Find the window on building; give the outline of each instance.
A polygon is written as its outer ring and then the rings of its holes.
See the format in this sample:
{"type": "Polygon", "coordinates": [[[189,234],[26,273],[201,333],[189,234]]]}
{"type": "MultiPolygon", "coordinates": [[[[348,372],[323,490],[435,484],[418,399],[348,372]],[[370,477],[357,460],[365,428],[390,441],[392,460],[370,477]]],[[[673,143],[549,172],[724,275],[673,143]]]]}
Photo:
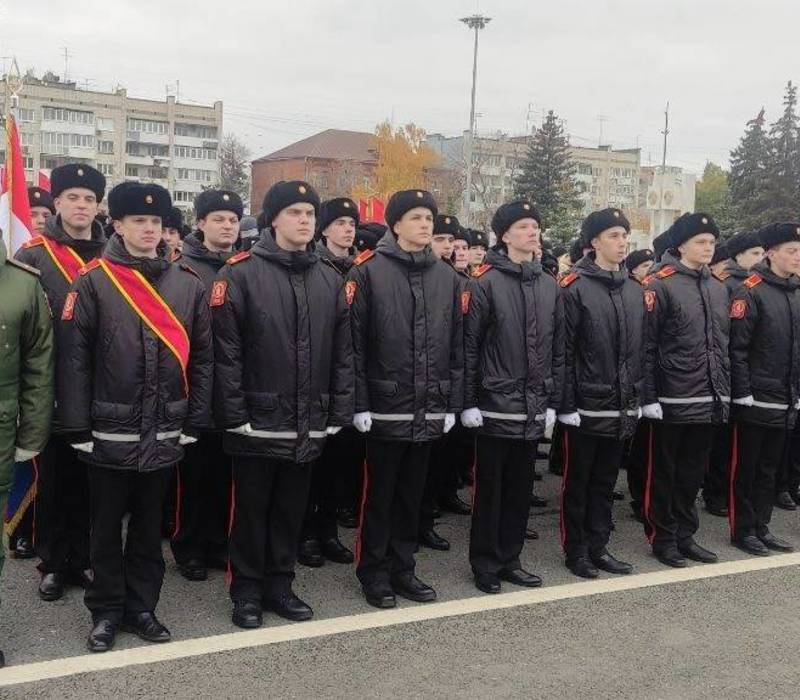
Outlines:
{"type": "Polygon", "coordinates": [[[191,159],[201,159],[216,160],[217,154],[217,150],[204,148],[184,146],[174,146],[173,154],[175,157],[191,159]]]}
{"type": "Polygon", "coordinates": [[[30,146],[34,145],[35,141],[35,134],[27,132],[22,131],[20,134],[20,141],[22,146],[30,146]]]}
{"type": "Polygon", "coordinates": [[[175,135],[191,137],[203,139],[217,139],[217,131],[216,127],[204,125],[180,123],[176,123],[174,129],[175,135]]]}
{"type": "Polygon", "coordinates": [[[98,140],[98,152],[106,154],[114,154],[114,142],[106,140],[98,140]]]}
{"type": "Polygon", "coordinates": [[[147,150],[147,155],[154,157],[167,157],[169,153],[168,146],[159,144],[149,144],[146,146],[147,150]]]}
{"type": "Polygon", "coordinates": [[[33,169],[34,167],[34,158],[31,156],[24,156],[22,157],[23,163],[23,168],[26,169],[33,169]]]}
{"type": "Polygon", "coordinates": [[[26,108],[19,108],[18,113],[20,122],[35,122],[35,110],[26,108]]]}
{"type": "Polygon", "coordinates": [[[173,191],[173,201],[178,202],[191,202],[194,200],[195,194],[191,192],[181,191],[173,191]]]}
{"type": "Polygon", "coordinates": [[[115,127],[113,118],[107,117],[96,117],[96,123],[97,129],[104,131],[114,131],[115,127]]]}
{"type": "Polygon", "coordinates": [[[103,175],[110,176],[114,176],[114,165],[110,163],[98,163],[98,169],[103,175]]]}
{"type": "Polygon", "coordinates": [[[94,148],[95,144],[95,137],[92,135],[88,135],[59,132],[41,132],[42,148],[55,146],[68,147],[94,148]]]}
{"type": "Polygon", "coordinates": [[[137,165],[125,164],[125,176],[130,177],[139,177],[139,169],[137,165]]]}
{"type": "Polygon", "coordinates": [[[128,131],[153,134],[167,134],[167,122],[154,121],[150,120],[129,118],[127,122],[128,131]]]}
{"type": "Polygon", "coordinates": [[[80,124],[94,124],[94,113],[63,108],[45,106],[43,110],[42,120],[66,122],[80,124]]]}

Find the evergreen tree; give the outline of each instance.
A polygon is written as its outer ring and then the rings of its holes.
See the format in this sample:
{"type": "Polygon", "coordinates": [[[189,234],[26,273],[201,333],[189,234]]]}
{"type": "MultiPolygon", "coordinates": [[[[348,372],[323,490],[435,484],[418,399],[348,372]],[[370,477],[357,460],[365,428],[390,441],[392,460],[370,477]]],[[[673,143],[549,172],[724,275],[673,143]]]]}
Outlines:
{"type": "Polygon", "coordinates": [[[582,207],[574,177],[574,165],[570,156],[568,139],[559,120],[551,109],[547,115],[541,127],[533,134],[515,186],[516,193],[529,199],[541,213],[545,227],[551,240],[566,244],[576,235],[582,207]]]}
{"type": "Polygon", "coordinates": [[[736,228],[740,230],[757,228],[765,223],[763,213],[767,206],[767,173],[769,164],[770,152],[768,136],[764,128],[765,120],[765,113],[763,107],[755,118],[748,121],[745,132],[738,145],[731,153],[731,169],[729,177],[729,190],[736,218],[736,228]]]}
{"type": "Polygon", "coordinates": [[[730,193],[728,173],[715,163],[707,162],[701,180],[697,182],[695,207],[696,211],[706,212],[712,216],[720,229],[721,233],[726,237],[737,231],[737,221],[732,205],[730,193]]]}
{"type": "Polygon", "coordinates": [[[220,187],[234,192],[240,196],[246,204],[249,200],[250,189],[249,166],[250,151],[234,134],[225,134],[219,149],[220,165],[220,187]]]}
{"type": "Polygon", "coordinates": [[[769,156],[766,183],[766,206],[762,212],[763,219],[762,223],[797,220],[800,209],[798,198],[800,194],[800,155],[797,108],[797,87],[789,80],[783,102],[785,110],[778,120],[772,124],[769,133],[769,156]]]}

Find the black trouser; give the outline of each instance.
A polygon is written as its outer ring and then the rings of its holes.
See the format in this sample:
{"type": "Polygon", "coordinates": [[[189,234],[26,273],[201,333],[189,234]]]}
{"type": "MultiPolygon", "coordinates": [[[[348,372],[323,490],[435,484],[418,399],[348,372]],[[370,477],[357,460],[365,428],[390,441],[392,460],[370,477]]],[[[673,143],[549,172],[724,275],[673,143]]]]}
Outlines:
{"type": "Polygon", "coordinates": [[[625,465],[627,482],[631,500],[631,506],[637,513],[641,514],[643,510],[643,502],[648,461],[649,444],[652,422],[647,419],[639,419],[634,436],[631,442],[625,465]]]}
{"type": "Polygon", "coordinates": [[[77,452],[61,435],[56,434],[51,436],[45,448],[37,460],[38,468],[38,487],[36,519],[37,539],[37,553],[41,559],[39,567],[43,573],[56,573],[79,575],[89,567],[89,488],[86,464],[78,459],[77,452]]]}
{"type": "Polygon", "coordinates": [[[706,503],[721,506],[725,506],[728,502],[728,467],[730,458],[731,428],[729,424],[716,426],[707,470],[705,475],[703,489],[703,498],[706,503]]]}
{"type": "Polygon", "coordinates": [[[421,509],[419,526],[420,532],[433,528],[434,524],[434,515],[440,499],[456,496],[461,475],[472,469],[474,461],[474,433],[457,423],[448,434],[432,443],[428,471],[421,509]]]}
{"type": "Polygon", "coordinates": [[[534,459],[536,452],[536,442],[522,440],[497,438],[478,435],[469,551],[470,563],[474,574],[497,574],[501,569],[512,570],[521,568],[519,557],[523,547],[530,506],[530,496],[533,485],[534,459]]]}
{"type": "Polygon", "coordinates": [[[775,489],[776,494],[782,492],[788,492],[793,496],[797,493],[800,486],[800,420],[798,420],[794,428],[786,438],[784,450],[780,467],[776,476],[775,489]]]}
{"type": "Polygon", "coordinates": [[[548,469],[550,473],[558,475],[563,475],[563,456],[562,454],[564,425],[556,421],[551,438],[551,444],[548,459],[548,469]]]}
{"type": "Polygon", "coordinates": [[[561,543],[568,561],[592,554],[597,555],[603,554],[610,538],[613,494],[623,454],[623,443],[619,439],[588,434],[579,428],[567,427],[564,433],[564,471],[562,480],[560,525],[561,531],[561,543]]]}
{"type": "Polygon", "coordinates": [[[164,468],[149,472],[142,472],[95,466],[90,466],[88,470],[91,494],[91,519],[90,553],[93,581],[86,589],[84,601],[95,621],[101,618],[119,621],[125,613],[153,612],[158,604],[165,568],[161,544],[161,518],[162,506],[169,484],[172,468],[164,468]],[[130,512],[124,546],[122,540],[122,523],[126,512],[130,512]]]}
{"type": "MultiPolygon", "coordinates": [[[[339,464],[339,476],[337,481],[338,507],[352,510],[357,513],[361,503],[363,467],[366,453],[366,437],[353,428],[345,428],[334,437],[341,438],[336,444],[336,451],[332,459],[336,459],[339,464]]],[[[330,441],[330,437],[326,443],[326,450],[330,441]]]]}
{"type": "Polygon", "coordinates": [[[431,442],[386,441],[369,439],[367,443],[367,455],[364,464],[364,475],[360,522],[356,545],[356,575],[364,585],[389,581],[395,577],[415,572],[414,552],[417,544],[420,507],[424,489],[431,449],[431,442]]]}
{"type": "Polygon", "coordinates": [[[276,598],[290,591],[296,565],[297,547],[310,488],[312,463],[295,463],[260,457],[233,456],[232,464],[234,501],[229,544],[230,581],[230,596],[232,600],[260,601],[262,597],[276,598]]]}
{"type": "Polygon", "coordinates": [[[699,522],[695,501],[704,477],[713,439],[714,427],[710,424],[678,424],[653,421],[652,453],[649,460],[644,505],[645,531],[654,551],[659,552],[669,547],[691,540],[698,529],[699,522]]]}
{"type": "Polygon", "coordinates": [[[787,435],[783,428],[770,428],[739,421],[732,428],[729,477],[730,496],[729,515],[731,538],[737,540],[747,536],[762,536],[768,533],[774,502],[775,475],[779,470],[787,435]]]}
{"type": "Polygon", "coordinates": [[[198,441],[186,446],[184,459],[177,469],[177,487],[175,517],[175,528],[171,540],[172,551],[178,565],[185,564],[191,560],[214,563],[223,562],[227,557],[227,542],[231,496],[231,458],[222,451],[222,433],[204,433],[198,441]]]}
{"type": "Polygon", "coordinates": [[[439,492],[442,496],[447,496],[457,492],[460,482],[466,482],[474,470],[476,430],[463,427],[458,421],[447,436],[447,442],[448,448],[444,457],[450,466],[445,470],[445,478],[440,481],[439,492]]]}

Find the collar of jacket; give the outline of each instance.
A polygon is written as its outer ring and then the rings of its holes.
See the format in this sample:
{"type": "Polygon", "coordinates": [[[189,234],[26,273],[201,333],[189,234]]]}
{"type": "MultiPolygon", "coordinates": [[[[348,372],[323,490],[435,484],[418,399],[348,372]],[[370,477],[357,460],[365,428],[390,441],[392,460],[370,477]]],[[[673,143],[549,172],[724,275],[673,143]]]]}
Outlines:
{"type": "Polygon", "coordinates": [[[788,292],[795,292],[800,286],[800,279],[795,274],[787,278],[780,277],[771,270],[769,259],[765,258],[762,261],[753,266],[749,273],[756,273],[767,283],[783,289],[788,292]]]}
{"type": "Polygon", "coordinates": [[[353,257],[352,253],[347,256],[335,256],[325,244],[323,240],[318,240],[315,244],[314,252],[320,257],[318,258],[327,260],[337,268],[343,272],[347,272],[353,265],[353,257]]]}
{"type": "Polygon", "coordinates": [[[91,235],[90,239],[76,239],[71,237],[63,228],[60,214],[48,218],[45,223],[45,230],[44,235],[58,243],[70,246],[83,257],[93,257],[98,255],[107,241],[102,225],[96,219],[92,221],[91,228],[91,235]]]}
{"type": "Polygon", "coordinates": [[[209,264],[213,267],[219,270],[231,256],[235,254],[235,250],[220,252],[211,252],[193,232],[187,236],[183,242],[182,255],[188,258],[209,264]]]}
{"type": "Polygon", "coordinates": [[[596,262],[596,255],[593,251],[586,255],[576,264],[575,269],[582,275],[598,280],[611,289],[615,289],[624,285],[628,276],[626,271],[622,269],[615,271],[608,271],[601,268],[596,262]]]}
{"type": "Polygon", "coordinates": [[[132,256],[125,247],[122,239],[119,234],[114,234],[109,240],[104,250],[103,257],[114,263],[130,267],[137,270],[151,283],[155,283],[170,266],[170,262],[160,257],[152,258],[141,258],[132,256]]]}
{"type": "Polygon", "coordinates": [[[539,260],[535,259],[529,262],[515,263],[509,259],[505,251],[492,249],[487,254],[485,262],[491,265],[502,272],[518,277],[523,281],[529,281],[542,274],[543,269],[539,260]]]}
{"type": "Polygon", "coordinates": [[[396,235],[392,231],[387,231],[378,243],[376,248],[376,252],[392,258],[396,260],[409,268],[421,270],[436,265],[439,259],[433,252],[429,245],[424,250],[417,252],[411,252],[405,251],[399,246],[396,235]]]}
{"type": "Polygon", "coordinates": [[[261,237],[250,249],[250,253],[286,268],[291,272],[302,272],[310,268],[319,261],[318,255],[313,251],[313,247],[309,245],[305,251],[288,251],[280,248],[273,235],[269,234],[261,237]]]}
{"type": "Polygon", "coordinates": [[[680,258],[674,257],[667,263],[674,267],[678,273],[684,274],[698,279],[705,280],[709,279],[711,276],[711,272],[708,265],[704,265],[699,269],[694,269],[690,268],[681,262],[680,258]]]}
{"type": "Polygon", "coordinates": [[[746,270],[733,260],[732,259],[726,267],[725,271],[735,278],[740,279],[746,279],[751,273],[747,270],[746,270]]]}

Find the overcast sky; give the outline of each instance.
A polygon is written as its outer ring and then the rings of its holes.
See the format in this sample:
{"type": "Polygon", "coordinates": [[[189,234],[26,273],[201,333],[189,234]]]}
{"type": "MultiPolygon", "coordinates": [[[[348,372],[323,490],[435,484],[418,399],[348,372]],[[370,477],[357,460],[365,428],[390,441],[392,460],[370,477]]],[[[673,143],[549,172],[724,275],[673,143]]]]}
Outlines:
{"type": "Polygon", "coordinates": [[[786,80],[800,81],[800,4],[795,0],[394,0],[318,0],[201,2],[186,0],[0,0],[0,57],[16,55],[21,69],[64,71],[63,46],[69,50],[68,76],[91,89],[108,90],[120,83],[130,95],[160,99],[180,80],[180,101],[224,102],[225,131],[240,135],[257,157],[328,127],[372,131],[377,122],[390,117],[397,124],[413,121],[431,133],[457,134],[467,127],[472,60],[472,32],[456,20],[477,10],[493,19],[480,36],[477,106],[479,132],[523,133],[528,117],[539,123],[543,110],[552,109],[565,120],[574,145],[597,145],[602,121],[604,141],[618,148],[642,146],[642,163],[660,162],[664,106],[671,102],[668,163],[700,172],[707,158],[724,164],[749,119],[764,105],[770,122],[778,115],[786,80]]]}

